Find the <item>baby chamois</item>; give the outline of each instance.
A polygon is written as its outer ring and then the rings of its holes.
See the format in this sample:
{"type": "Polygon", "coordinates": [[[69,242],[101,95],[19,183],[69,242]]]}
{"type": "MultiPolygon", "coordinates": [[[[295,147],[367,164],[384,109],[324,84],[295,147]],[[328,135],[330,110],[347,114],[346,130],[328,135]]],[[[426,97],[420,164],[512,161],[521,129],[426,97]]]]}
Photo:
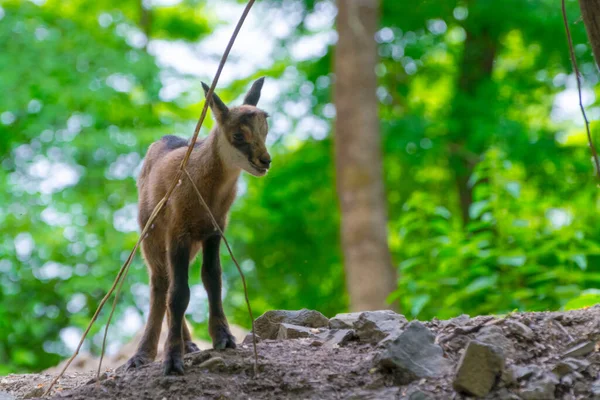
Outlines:
{"type": "MultiPolygon", "coordinates": [[[[201,248],[203,257],[201,275],[208,296],[209,308],[209,331],[215,349],[236,348],[235,341],[230,331],[221,300],[221,268],[219,256],[220,237],[206,211],[202,206],[188,177],[184,174],[164,209],[142,244],[142,250],[150,275],[150,312],[143,337],[135,355],[127,363],[127,370],[153,361],[156,355],[162,322],[166,311],[168,326],[163,365],[165,374],[180,374],[184,373],[183,354],[199,350],[193,342],[184,315],[190,299],[188,280],[189,265],[201,248]]],[[[270,167],[271,159],[265,145],[268,128],[265,112],[256,108],[265,78],[261,78],[253,83],[241,106],[228,108],[215,93],[207,100],[217,123],[207,138],[195,145],[187,169],[213,214],[221,229],[225,230],[228,212],[236,195],[237,182],[242,169],[255,176],[264,176],[270,167]]],[[[188,140],[169,135],[150,145],[138,182],[139,200],[139,224],[143,229],[156,205],[164,196],[186,153],[188,140]]],[[[209,87],[202,83],[206,95],[209,87]]]]}

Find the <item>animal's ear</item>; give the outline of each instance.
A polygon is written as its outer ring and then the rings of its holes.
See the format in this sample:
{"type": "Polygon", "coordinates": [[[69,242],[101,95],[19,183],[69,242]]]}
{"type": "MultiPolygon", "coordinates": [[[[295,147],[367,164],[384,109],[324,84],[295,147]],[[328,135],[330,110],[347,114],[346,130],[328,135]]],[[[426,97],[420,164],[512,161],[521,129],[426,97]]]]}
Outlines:
{"type": "MultiPolygon", "coordinates": [[[[226,106],[216,93],[213,92],[211,98],[207,100],[211,109],[217,120],[217,121],[221,122],[225,120],[228,115],[229,111],[228,107],[226,106]]],[[[206,96],[209,90],[209,86],[205,83],[201,82],[203,88],[206,96]]]]}
{"type": "Polygon", "coordinates": [[[245,97],[243,103],[244,104],[255,106],[257,105],[260,98],[261,90],[263,86],[265,77],[262,77],[255,81],[245,97]]]}

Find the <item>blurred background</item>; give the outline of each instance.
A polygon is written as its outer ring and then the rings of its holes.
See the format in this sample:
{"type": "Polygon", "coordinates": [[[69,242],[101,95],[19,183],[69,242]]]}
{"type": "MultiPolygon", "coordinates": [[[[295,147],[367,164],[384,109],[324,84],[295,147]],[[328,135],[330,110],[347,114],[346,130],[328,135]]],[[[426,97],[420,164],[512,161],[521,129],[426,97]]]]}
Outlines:
{"type": "MultiPolygon", "coordinates": [[[[600,301],[600,222],[598,188],[581,118],[559,3],[549,0],[445,0],[410,2],[391,0],[340,1],[339,6],[331,0],[258,0],[239,36],[216,90],[226,103],[239,102],[253,79],[267,76],[259,106],[271,114],[269,144],[274,166],[264,179],[243,175],[227,234],[245,273],[255,317],[269,309],[317,309],[329,316],[349,310],[392,306],[410,318],[426,319],[490,313],[580,308],[600,301]],[[362,168],[370,179],[345,179],[362,168]],[[366,123],[352,130],[353,117],[366,123]],[[360,238],[355,227],[368,227],[360,238]]],[[[0,374],[44,370],[69,355],[138,237],[135,181],[148,145],[167,133],[190,137],[204,101],[199,81],[209,82],[245,3],[232,0],[1,0],[0,13],[0,374]]],[[[109,335],[109,353],[113,353],[143,326],[149,299],[146,270],[139,254],[131,267],[109,335]]],[[[583,79],[583,98],[592,122],[600,118],[596,87],[598,76],[576,1],[566,2],[583,79]]],[[[231,322],[249,328],[240,278],[223,248],[225,310],[231,322]]],[[[191,270],[192,296],[187,314],[197,337],[206,338],[207,303],[197,260],[191,270]]],[[[84,350],[98,354],[107,308],[94,325],[84,350]]],[[[205,135],[213,122],[207,119],[200,135],[205,135]]]]}

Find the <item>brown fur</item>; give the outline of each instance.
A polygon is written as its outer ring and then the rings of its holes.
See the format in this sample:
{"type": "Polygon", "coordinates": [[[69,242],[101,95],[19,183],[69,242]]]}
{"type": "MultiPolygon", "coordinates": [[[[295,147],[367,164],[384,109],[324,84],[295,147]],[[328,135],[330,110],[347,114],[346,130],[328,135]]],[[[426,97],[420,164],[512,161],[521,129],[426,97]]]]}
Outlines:
{"type": "MultiPolygon", "coordinates": [[[[135,368],[155,359],[162,321],[166,312],[168,320],[169,332],[166,344],[164,365],[166,374],[183,372],[182,354],[197,350],[183,316],[189,301],[188,269],[190,264],[201,248],[203,252],[202,279],[209,297],[209,330],[215,348],[236,347],[221,305],[221,270],[219,256],[220,236],[215,229],[208,214],[201,204],[190,181],[184,174],[162,213],[156,220],[142,244],[142,250],[150,275],[151,302],[150,313],[143,337],[137,352],[127,363],[127,368],[135,368]]],[[[246,97],[244,105],[228,109],[215,94],[208,102],[218,122],[207,138],[194,147],[187,169],[222,230],[226,227],[228,212],[236,196],[237,182],[242,169],[258,176],[264,175],[270,164],[270,157],[265,146],[267,131],[266,113],[256,108],[263,82],[262,78],[255,82],[246,97]]],[[[138,182],[139,198],[139,225],[143,228],[156,205],[164,196],[179,168],[187,150],[186,140],[167,135],[149,147],[138,182]]]]}

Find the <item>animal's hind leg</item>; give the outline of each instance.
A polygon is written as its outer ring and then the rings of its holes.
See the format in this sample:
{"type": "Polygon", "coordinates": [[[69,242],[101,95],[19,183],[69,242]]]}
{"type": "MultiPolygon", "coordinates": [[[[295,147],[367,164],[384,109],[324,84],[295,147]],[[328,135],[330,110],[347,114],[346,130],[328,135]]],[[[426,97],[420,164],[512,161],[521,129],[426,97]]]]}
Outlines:
{"type": "Polygon", "coordinates": [[[142,250],[147,263],[150,274],[150,314],[141,340],[135,355],[126,363],[126,369],[136,368],[151,362],[155,359],[163,320],[165,315],[167,292],[169,284],[169,279],[164,266],[164,255],[159,254],[156,249],[152,249],[150,245],[143,241],[142,250]]]}
{"type": "MultiPolygon", "coordinates": [[[[194,353],[200,351],[199,347],[193,342],[189,326],[184,316],[183,323],[183,332],[184,350],[184,354],[194,353]]],[[[170,325],[170,314],[168,310],[167,311],[168,325],[170,325]]]]}
{"type": "Polygon", "coordinates": [[[183,325],[183,331],[184,349],[184,353],[187,354],[196,352],[200,351],[200,350],[196,344],[192,341],[190,330],[187,322],[184,316],[183,325]]]}

